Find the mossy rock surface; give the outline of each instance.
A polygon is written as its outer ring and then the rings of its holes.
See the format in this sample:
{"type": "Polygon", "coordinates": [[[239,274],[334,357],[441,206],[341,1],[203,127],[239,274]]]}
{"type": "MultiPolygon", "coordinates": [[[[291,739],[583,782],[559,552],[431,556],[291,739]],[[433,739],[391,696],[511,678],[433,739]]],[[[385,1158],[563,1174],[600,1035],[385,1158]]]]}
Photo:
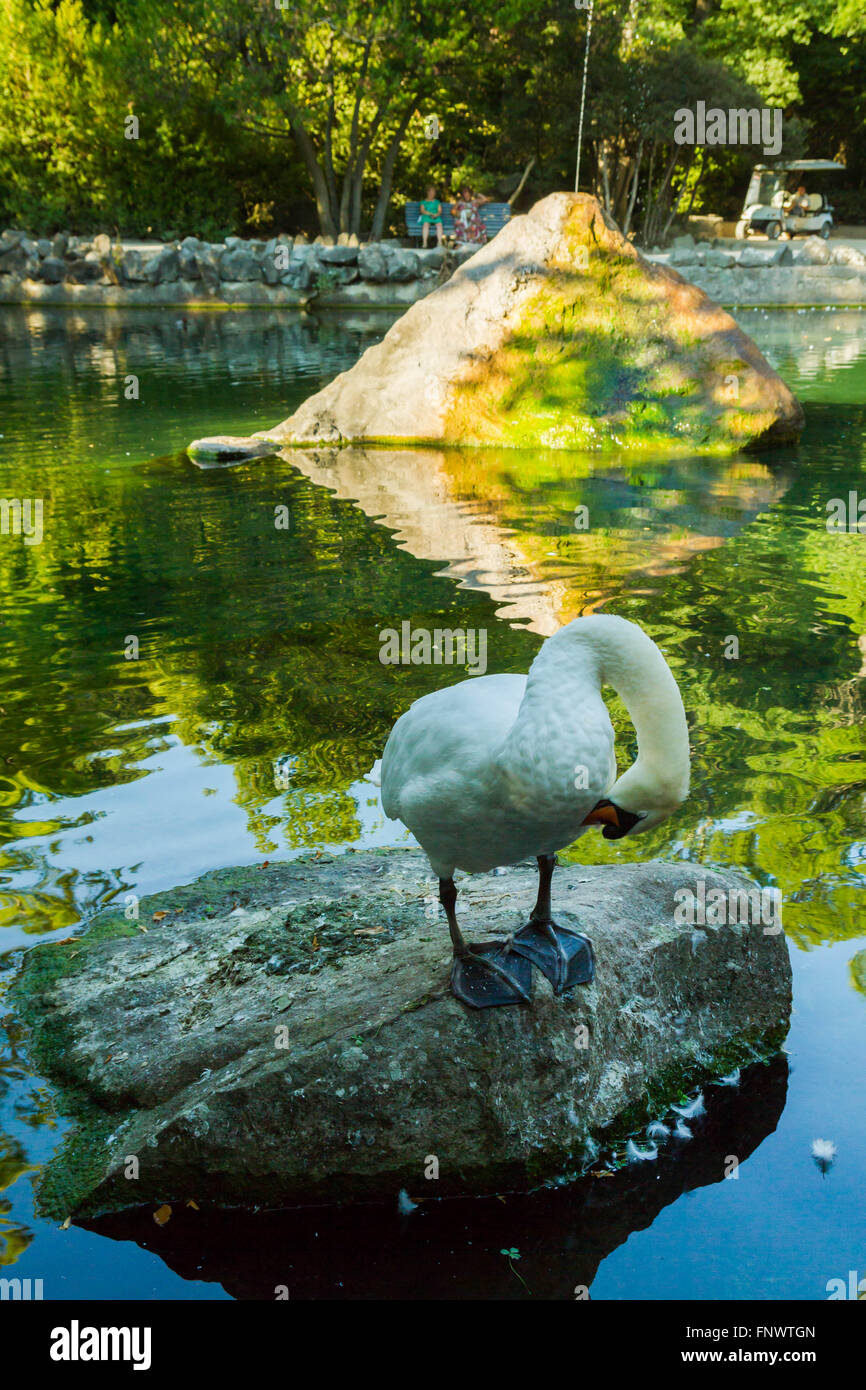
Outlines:
{"type": "Polygon", "coordinates": [[[494,240],[466,262],[444,286],[411,308],[363,358],[267,435],[286,444],[357,442],[455,444],[563,448],[627,447],[645,451],[720,452],[775,445],[797,438],[804,422],[799,403],[731,316],[675,271],[646,261],[609,220],[593,197],[555,193],[507,225],[494,240]]]}
{"type": "MultiPolygon", "coordinates": [[[[60,1105],[76,1126],[43,1175],[38,1194],[43,1211],[61,1218],[194,1197],[222,1204],[284,1205],[388,1198],[418,1178],[430,1153],[440,1160],[439,1196],[492,1192],[582,1170],[604,1139],[634,1132],[701,1080],[777,1053],[789,1024],[791,975],[784,939],[755,926],[676,927],[674,893],[700,875],[711,889],[743,886],[736,876],[670,863],[559,868],[555,882],[556,913],[593,939],[596,981],[559,997],[536,975],[532,1006],[473,1011],[456,1002],[449,989],[449,944],[424,857],[412,850],[331,857],[211,874],[197,883],[142,901],[138,923],[107,912],[82,937],[32,950],[11,999],[30,1027],[37,1063],[60,1087],[60,1105]]],[[[534,865],[460,879],[460,911],[469,939],[505,936],[524,922],[538,886],[534,865]]]]}

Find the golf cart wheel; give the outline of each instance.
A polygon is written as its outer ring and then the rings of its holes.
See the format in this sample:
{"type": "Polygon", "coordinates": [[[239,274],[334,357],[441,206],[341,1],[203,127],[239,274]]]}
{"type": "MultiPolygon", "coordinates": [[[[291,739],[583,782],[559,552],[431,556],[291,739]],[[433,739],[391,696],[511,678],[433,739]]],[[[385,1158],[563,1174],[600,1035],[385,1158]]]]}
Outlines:
{"type": "Polygon", "coordinates": [[[744,219],[737,222],[735,229],[735,237],[742,240],[746,239],[749,229],[749,225],[744,219]]]}
{"type": "Polygon", "coordinates": [[[823,240],[829,239],[831,227],[829,222],[825,222],[821,228],[819,234],[823,240]]]}
{"type": "Polygon", "coordinates": [[[775,240],[779,238],[782,229],[781,224],[777,221],[769,221],[766,226],[766,234],[769,240],[775,240]]]}

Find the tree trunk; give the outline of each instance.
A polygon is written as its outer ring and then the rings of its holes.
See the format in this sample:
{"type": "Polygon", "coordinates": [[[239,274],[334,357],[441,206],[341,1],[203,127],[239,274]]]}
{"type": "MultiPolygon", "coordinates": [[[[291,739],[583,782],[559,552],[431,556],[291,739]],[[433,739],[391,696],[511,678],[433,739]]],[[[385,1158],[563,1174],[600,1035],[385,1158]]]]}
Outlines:
{"type": "Polygon", "coordinates": [[[391,103],[390,97],[378,106],[356,158],[352,179],[351,216],[350,230],[360,237],[361,233],[362,203],[364,175],[371,147],[391,103]]]}
{"type": "Polygon", "coordinates": [[[358,179],[363,177],[363,164],[358,170],[358,145],[360,110],[373,39],[368,37],[365,47],[361,70],[357,84],[350,133],[350,146],[341,191],[339,217],[341,231],[357,231],[355,224],[355,190],[358,179]]]}
{"type": "Polygon", "coordinates": [[[676,145],[669,161],[653,208],[651,232],[651,239],[664,238],[661,229],[662,220],[669,200],[670,185],[675,166],[678,160],[681,147],[676,145]]]}
{"type": "Polygon", "coordinates": [[[672,200],[672,205],[664,228],[663,237],[663,242],[667,238],[672,224],[678,212],[683,193],[687,184],[688,178],[695,156],[695,147],[692,147],[686,167],[675,200],[672,200]]]}
{"type": "Polygon", "coordinates": [[[601,156],[603,183],[603,200],[606,213],[611,214],[610,191],[607,154],[607,145],[606,140],[602,140],[601,145],[601,156]]]}
{"type": "Polygon", "coordinates": [[[312,180],[321,233],[326,236],[336,236],[338,229],[335,220],[326,176],[316,155],[311,138],[296,112],[292,111],[290,115],[291,128],[300,156],[312,180]]]}
{"type": "Polygon", "coordinates": [[[387,151],[383,165],[380,188],[371,226],[370,239],[376,241],[381,239],[391,195],[394,167],[410,120],[415,109],[414,99],[405,111],[387,151]]]}
{"type": "Polygon", "coordinates": [[[621,142],[617,141],[617,173],[612,200],[613,216],[618,225],[621,226],[624,219],[625,203],[629,177],[631,172],[632,162],[631,158],[626,154],[623,159],[619,151],[621,142]]]}
{"type": "Polygon", "coordinates": [[[686,218],[690,215],[694,204],[695,199],[704,175],[706,168],[706,163],[705,152],[702,147],[701,152],[701,160],[698,175],[693,186],[688,205],[685,211],[686,218]]]}
{"type": "Polygon", "coordinates": [[[647,180],[647,193],[645,205],[643,210],[642,233],[641,233],[644,245],[650,245],[648,231],[653,203],[653,180],[657,140],[654,136],[650,152],[647,180]]]}
{"type": "Polygon", "coordinates": [[[634,170],[631,188],[622,230],[624,237],[628,237],[630,229],[637,192],[644,145],[644,139],[641,137],[634,163],[634,170]]]}
{"type": "Polygon", "coordinates": [[[533,156],[528,162],[518,185],[514,192],[508,200],[508,206],[512,208],[522,192],[531,171],[537,161],[537,156],[533,156]]]}

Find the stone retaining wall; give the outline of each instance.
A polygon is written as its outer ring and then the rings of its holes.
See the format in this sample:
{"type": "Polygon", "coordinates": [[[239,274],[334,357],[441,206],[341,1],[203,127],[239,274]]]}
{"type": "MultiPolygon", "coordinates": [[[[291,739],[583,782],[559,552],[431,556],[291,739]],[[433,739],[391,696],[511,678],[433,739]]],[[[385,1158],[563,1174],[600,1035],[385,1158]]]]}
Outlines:
{"type": "MultiPolygon", "coordinates": [[[[0,303],[32,303],[49,305],[148,306],[377,307],[406,307],[428,294],[479,248],[469,245],[452,251],[408,249],[393,241],[360,245],[354,236],[334,239],[280,236],[267,241],[229,237],[219,244],[188,237],[174,243],[116,244],[104,232],[88,240],[62,233],[37,240],[18,228],[0,233],[0,303]]],[[[685,236],[675,239],[671,251],[643,253],[651,260],[671,265],[719,303],[734,305],[801,305],[866,304],[866,255],[852,246],[813,237],[802,242],[744,243],[733,249],[685,236]]]]}
{"type": "Polygon", "coordinates": [[[646,253],[650,260],[672,266],[716,301],[730,305],[785,305],[798,306],[843,304],[866,305],[866,254],[848,244],[811,237],[803,241],[740,243],[733,249],[710,243],[697,243],[689,235],[675,239],[671,251],[646,253]]]}
{"type": "Polygon", "coordinates": [[[478,248],[465,246],[453,251],[408,249],[392,241],[359,245],[357,238],[319,239],[311,245],[305,237],[280,236],[266,241],[228,237],[220,244],[189,237],[177,242],[136,245],[113,243],[106,233],[87,239],[59,233],[50,239],[35,239],[19,229],[8,229],[0,235],[0,302],[13,303],[124,305],[185,305],[201,304],[303,306],[312,302],[343,306],[409,305],[429,291],[478,248]]]}

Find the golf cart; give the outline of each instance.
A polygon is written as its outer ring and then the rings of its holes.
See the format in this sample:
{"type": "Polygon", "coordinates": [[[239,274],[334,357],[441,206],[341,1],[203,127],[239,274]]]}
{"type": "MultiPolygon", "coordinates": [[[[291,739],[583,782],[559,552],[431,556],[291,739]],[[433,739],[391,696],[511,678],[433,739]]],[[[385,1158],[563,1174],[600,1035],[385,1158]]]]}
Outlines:
{"type": "Polygon", "coordinates": [[[845,166],[829,159],[805,159],[772,166],[756,165],[753,170],[741,216],[734,233],[738,239],[744,239],[751,233],[765,233],[769,239],[777,239],[784,231],[790,238],[800,233],[828,238],[833,224],[833,210],[824,192],[808,192],[801,206],[794,205],[796,190],[803,181],[802,175],[844,170],[845,166]]]}

